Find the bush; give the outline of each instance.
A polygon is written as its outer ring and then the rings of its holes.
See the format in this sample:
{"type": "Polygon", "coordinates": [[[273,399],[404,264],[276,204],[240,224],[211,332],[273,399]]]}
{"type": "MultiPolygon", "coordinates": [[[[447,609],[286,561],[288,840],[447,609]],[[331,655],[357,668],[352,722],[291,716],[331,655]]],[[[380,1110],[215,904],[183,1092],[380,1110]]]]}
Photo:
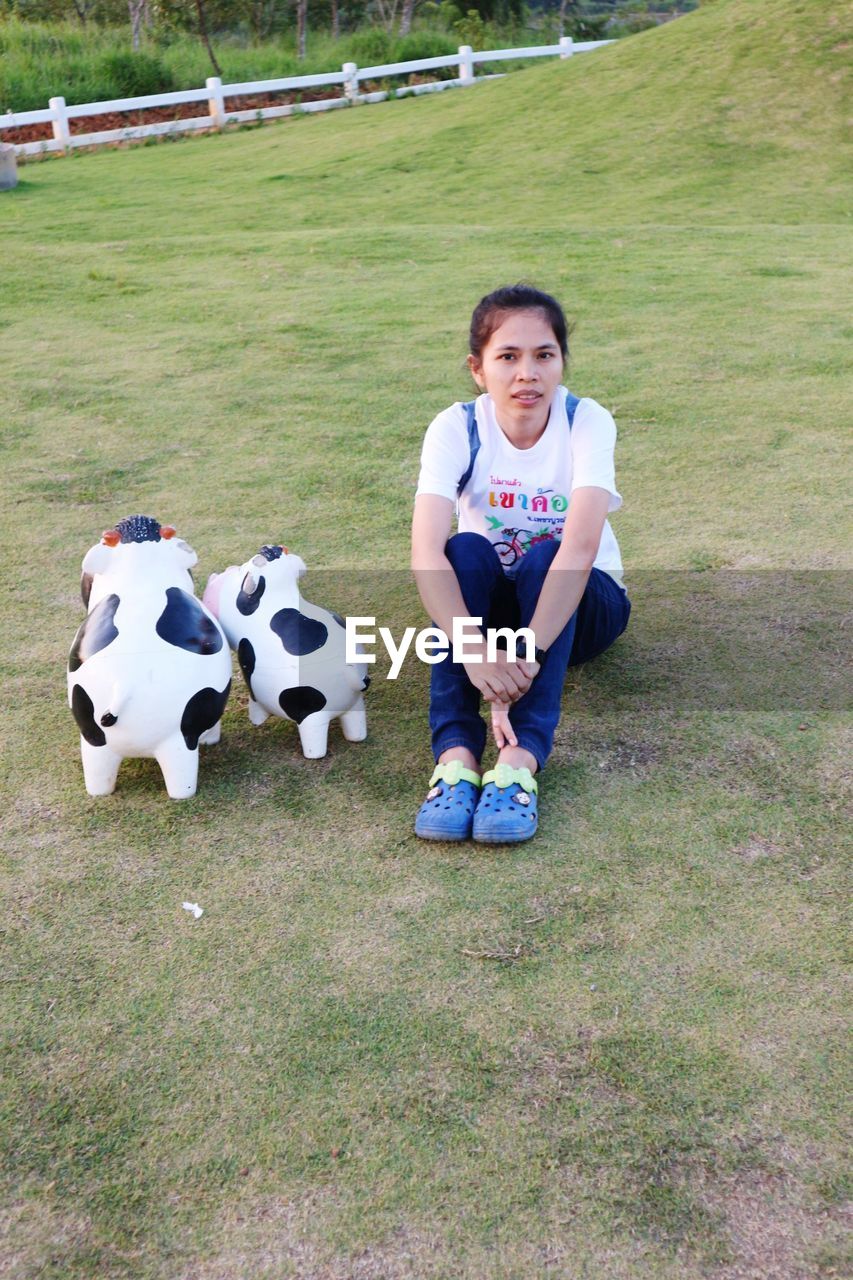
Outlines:
{"type": "Polygon", "coordinates": [[[108,97],[126,98],[172,91],[175,86],[172,73],[156,56],[142,52],[118,51],[104,56],[101,62],[104,82],[110,86],[108,97]]]}
{"type": "Polygon", "coordinates": [[[463,17],[463,10],[451,0],[443,0],[439,3],[435,0],[425,0],[420,10],[421,18],[429,23],[437,25],[445,30],[449,30],[463,17]]]}
{"type": "Polygon", "coordinates": [[[352,61],[361,66],[380,65],[394,60],[393,37],[383,29],[373,29],[357,33],[346,39],[345,46],[352,61]]]}
{"type": "Polygon", "coordinates": [[[489,45],[487,37],[487,25],[480,14],[476,9],[470,8],[461,19],[454,23],[454,30],[461,43],[469,45],[473,49],[481,50],[489,45]]]}
{"type": "Polygon", "coordinates": [[[25,111],[44,108],[51,96],[63,96],[69,104],[145,95],[179,88],[169,67],[158,57],[150,53],[132,53],[127,49],[128,33],[125,29],[100,28],[93,24],[83,30],[78,24],[61,23],[45,24],[25,23],[9,20],[0,25],[0,110],[25,111]]]}
{"type": "Polygon", "coordinates": [[[569,15],[565,27],[566,32],[579,41],[593,41],[611,38],[609,30],[610,18],[606,13],[598,14],[582,13],[578,15],[569,15]]]}
{"type": "Polygon", "coordinates": [[[459,42],[452,36],[436,31],[423,30],[411,33],[398,41],[394,60],[406,61],[443,56],[456,53],[459,42]]]}

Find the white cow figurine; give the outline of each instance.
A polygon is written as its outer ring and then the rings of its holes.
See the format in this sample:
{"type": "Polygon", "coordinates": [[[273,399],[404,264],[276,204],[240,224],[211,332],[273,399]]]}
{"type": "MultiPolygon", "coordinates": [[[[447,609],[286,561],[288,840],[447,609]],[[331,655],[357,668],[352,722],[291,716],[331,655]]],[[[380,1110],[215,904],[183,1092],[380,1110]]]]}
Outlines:
{"type": "Polygon", "coordinates": [[[249,562],[210,576],[202,599],[218,619],[237,657],[250,694],[249,716],[252,723],[259,726],[271,715],[296,721],[304,757],[319,758],[326,754],[329,721],[340,716],[344,737],[350,741],[363,741],[367,731],[363,692],[369,684],[366,664],[345,662],[345,621],[338,615],[306,602],[299,593],[298,579],[306,570],[302,560],[282,546],[264,546],[249,562]]]}
{"type": "Polygon", "coordinates": [[[112,793],[122,759],[132,757],[155,757],[161,769],[169,796],[176,800],[193,796],[197,785],[199,742],[218,742],[221,718],[231,686],[231,656],[220,626],[195,596],[190,569],[197,561],[196,552],[169,527],[148,516],[134,515],[120,521],[90,549],[83,560],[81,590],[88,613],[75,638],[68,661],[68,699],[81,734],[81,753],[86,789],[92,796],[112,793]]]}

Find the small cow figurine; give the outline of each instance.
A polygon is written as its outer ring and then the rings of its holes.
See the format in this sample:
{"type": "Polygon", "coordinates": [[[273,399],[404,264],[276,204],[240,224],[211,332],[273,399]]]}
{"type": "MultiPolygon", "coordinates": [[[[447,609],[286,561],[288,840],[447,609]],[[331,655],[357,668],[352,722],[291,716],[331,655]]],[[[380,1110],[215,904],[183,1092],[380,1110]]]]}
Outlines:
{"type": "Polygon", "coordinates": [[[296,582],[306,569],[302,560],[282,546],[265,546],[249,562],[210,576],[202,599],[218,619],[237,657],[250,694],[249,717],[254,726],[262,724],[271,714],[297,722],[303,754],[310,759],[326,755],[329,721],[340,716],[344,737],[350,741],[363,741],[367,731],[363,692],[370,684],[365,663],[348,664],[345,655],[345,622],[340,616],[303,600],[296,582]]]}
{"type": "Polygon", "coordinates": [[[219,740],[219,722],[229,694],[231,679],[231,656],[219,625],[195,596],[190,569],[197,561],[196,552],[169,527],[148,516],[134,515],[120,521],[84,556],[80,591],[89,613],[75,636],[68,662],[68,700],[81,734],[81,753],[86,789],[92,796],[112,793],[122,759],[132,757],[156,757],[170,797],[177,799],[192,797],[197,785],[199,742],[212,743],[219,740]]]}

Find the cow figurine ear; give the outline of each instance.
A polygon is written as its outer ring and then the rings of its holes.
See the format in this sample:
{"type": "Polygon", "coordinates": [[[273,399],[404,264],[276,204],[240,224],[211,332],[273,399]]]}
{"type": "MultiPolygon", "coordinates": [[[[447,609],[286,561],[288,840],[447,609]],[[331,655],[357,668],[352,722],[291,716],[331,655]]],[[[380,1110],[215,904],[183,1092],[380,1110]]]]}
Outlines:
{"type": "Polygon", "coordinates": [[[247,596],[251,595],[257,590],[258,582],[249,570],[245,575],[241,587],[241,592],[247,596]]]}
{"type": "Polygon", "coordinates": [[[99,542],[88,551],[82,562],[82,570],[83,578],[105,572],[109,567],[115,552],[112,546],[103,542],[99,542]]]}
{"type": "Polygon", "coordinates": [[[198,560],[197,554],[191,546],[185,541],[178,538],[171,541],[170,545],[174,547],[179,552],[185,568],[190,569],[197,564],[198,560]]]}

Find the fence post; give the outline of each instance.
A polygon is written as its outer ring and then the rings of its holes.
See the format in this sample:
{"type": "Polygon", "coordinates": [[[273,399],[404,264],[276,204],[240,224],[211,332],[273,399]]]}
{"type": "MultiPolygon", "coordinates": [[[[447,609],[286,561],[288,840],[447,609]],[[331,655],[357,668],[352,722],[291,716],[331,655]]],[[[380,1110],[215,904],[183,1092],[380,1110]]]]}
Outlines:
{"type": "Polygon", "coordinates": [[[0,143],[0,191],[14,188],[18,182],[16,147],[10,144],[0,143]]]}
{"type": "Polygon", "coordinates": [[[206,86],[208,93],[208,111],[213,120],[214,126],[218,131],[225,127],[226,120],[224,95],[223,97],[221,77],[209,77],[206,81],[206,86]]]}
{"type": "Polygon", "coordinates": [[[474,76],[471,46],[465,45],[459,47],[458,51],[459,59],[459,78],[464,85],[473,83],[474,76]]]}
{"type": "Polygon", "coordinates": [[[344,91],[345,95],[351,104],[356,105],[359,100],[359,85],[357,71],[358,71],[357,64],[353,62],[348,62],[342,65],[342,70],[345,77],[344,84],[344,91]]]}
{"type": "Polygon", "coordinates": [[[561,36],[559,42],[561,51],[559,57],[563,59],[573,56],[573,37],[569,36],[561,36]]]}
{"type": "Polygon", "coordinates": [[[52,125],[54,138],[61,142],[64,152],[70,152],[71,146],[71,139],[65,99],[61,96],[49,99],[49,107],[53,115],[52,125]]]}

